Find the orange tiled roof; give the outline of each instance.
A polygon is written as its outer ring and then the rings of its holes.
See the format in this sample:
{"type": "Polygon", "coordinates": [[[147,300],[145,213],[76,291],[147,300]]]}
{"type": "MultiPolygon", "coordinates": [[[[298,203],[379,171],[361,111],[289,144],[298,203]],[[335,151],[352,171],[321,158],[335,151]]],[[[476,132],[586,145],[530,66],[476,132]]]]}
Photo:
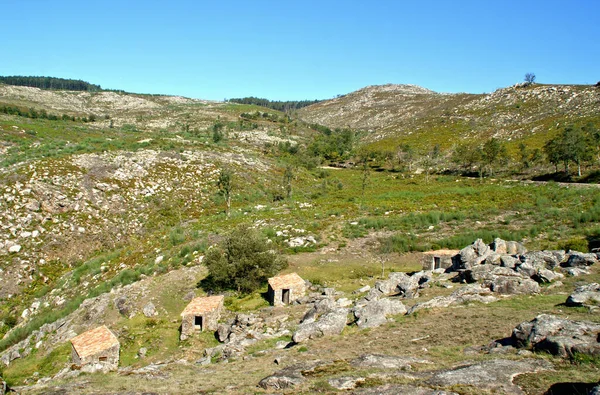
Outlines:
{"type": "Polygon", "coordinates": [[[269,285],[275,290],[287,288],[292,288],[297,286],[304,285],[304,280],[300,276],[295,273],[288,274],[270,278],[268,280],[269,285]]]}
{"type": "Polygon", "coordinates": [[[117,337],[105,326],[102,326],[83,333],[75,337],[70,340],[80,358],[84,358],[105,350],[119,344],[117,337]]]}
{"type": "Polygon", "coordinates": [[[203,297],[199,297],[195,298],[189,303],[181,314],[181,316],[188,315],[192,314],[197,315],[215,310],[223,303],[224,297],[223,295],[215,295],[217,296],[203,297]]]}

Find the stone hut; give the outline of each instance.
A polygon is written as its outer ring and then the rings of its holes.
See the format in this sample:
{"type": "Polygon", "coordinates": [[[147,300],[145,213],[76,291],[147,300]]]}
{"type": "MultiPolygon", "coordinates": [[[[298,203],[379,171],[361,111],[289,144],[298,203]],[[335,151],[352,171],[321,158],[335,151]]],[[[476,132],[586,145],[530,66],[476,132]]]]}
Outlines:
{"type": "Polygon", "coordinates": [[[184,340],[191,336],[195,331],[213,330],[217,330],[218,322],[223,307],[224,295],[218,295],[216,296],[194,298],[187,306],[181,314],[182,318],[181,334],[180,339],[184,340]]]}
{"type": "Polygon", "coordinates": [[[441,249],[443,250],[428,251],[423,253],[423,259],[422,264],[423,270],[447,269],[453,266],[453,261],[460,251],[458,250],[453,250],[441,249]]]}
{"type": "Polygon", "coordinates": [[[281,306],[292,303],[297,299],[305,295],[306,285],[304,280],[300,276],[295,273],[291,273],[285,275],[269,278],[268,281],[269,286],[268,291],[268,295],[270,303],[275,306],[281,306]]]}
{"type": "Polygon", "coordinates": [[[83,333],[71,339],[72,349],[72,359],[74,364],[80,367],[83,371],[87,371],[91,372],[99,370],[106,371],[116,370],[118,368],[119,360],[120,344],[116,336],[105,326],[101,326],[83,333]]]}

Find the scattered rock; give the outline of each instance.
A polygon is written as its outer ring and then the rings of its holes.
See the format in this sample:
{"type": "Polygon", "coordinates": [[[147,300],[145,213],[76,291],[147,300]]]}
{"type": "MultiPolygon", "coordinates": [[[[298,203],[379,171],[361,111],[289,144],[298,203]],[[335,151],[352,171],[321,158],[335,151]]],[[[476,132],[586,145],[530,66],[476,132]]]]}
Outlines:
{"type": "Polygon", "coordinates": [[[567,261],[564,265],[566,267],[584,267],[590,266],[598,262],[598,256],[594,253],[584,253],[573,251],[569,253],[569,257],[567,261]]]}
{"type": "Polygon", "coordinates": [[[364,382],[366,379],[362,377],[338,377],[340,378],[329,379],[328,382],[331,386],[339,390],[348,390],[355,389],[358,384],[364,382]]]}
{"type": "Polygon", "coordinates": [[[153,303],[152,302],[148,302],[144,307],[143,310],[143,314],[149,318],[158,315],[158,313],[153,303]]]}
{"type": "Polygon", "coordinates": [[[589,284],[577,287],[571,295],[567,298],[566,303],[567,306],[583,306],[587,305],[600,304],[600,284],[596,283],[589,284]]]}
{"type": "Polygon", "coordinates": [[[521,389],[512,382],[514,377],[519,374],[535,372],[552,369],[552,365],[547,361],[536,359],[514,360],[495,359],[447,370],[443,370],[436,373],[426,382],[431,385],[442,386],[453,386],[458,385],[471,386],[481,390],[495,391],[508,394],[522,394],[521,389]]]}
{"type": "Polygon", "coordinates": [[[276,390],[289,388],[300,384],[305,380],[304,375],[305,373],[313,371],[317,367],[324,364],[320,361],[313,361],[311,362],[294,364],[283,369],[261,380],[258,385],[265,389],[276,389],[276,390]]]}
{"type": "Polygon", "coordinates": [[[142,359],[146,357],[147,352],[147,348],[143,347],[141,348],[140,348],[137,355],[138,355],[138,357],[142,359]]]}
{"type": "Polygon", "coordinates": [[[217,337],[220,342],[225,342],[228,338],[231,333],[231,325],[221,324],[219,324],[217,330],[217,337]]]}
{"type": "Polygon", "coordinates": [[[296,343],[300,343],[309,339],[340,334],[346,326],[347,321],[348,309],[344,308],[336,308],[326,313],[321,315],[318,319],[313,322],[304,322],[299,325],[297,330],[293,336],[293,341],[296,343]]]}
{"type": "Polygon", "coordinates": [[[407,310],[403,303],[399,300],[395,299],[383,298],[385,299],[374,300],[370,301],[363,307],[355,309],[354,314],[357,320],[356,323],[361,328],[368,328],[377,327],[387,322],[387,316],[390,315],[406,314],[407,310]]]}
{"type": "Polygon", "coordinates": [[[571,357],[576,353],[580,353],[590,355],[600,355],[600,344],[599,340],[600,332],[600,324],[596,323],[581,321],[574,321],[557,317],[552,315],[543,314],[530,321],[519,324],[512,332],[512,339],[515,345],[520,348],[532,349],[535,351],[546,351],[554,355],[565,357],[571,357]]]}
{"type": "Polygon", "coordinates": [[[368,285],[366,285],[353,292],[355,294],[367,292],[372,288],[368,285]]]}
{"type": "Polygon", "coordinates": [[[116,298],[114,302],[114,303],[117,310],[118,310],[121,315],[128,317],[130,313],[130,307],[128,303],[127,302],[127,298],[123,296],[116,298]]]}
{"type": "Polygon", "coordinates": [[[20,252],[21,248],[22,248],[21,245],[16,244],[11,246],[10,246],[8,250],[11,253],[16,253],[20,252]]]}

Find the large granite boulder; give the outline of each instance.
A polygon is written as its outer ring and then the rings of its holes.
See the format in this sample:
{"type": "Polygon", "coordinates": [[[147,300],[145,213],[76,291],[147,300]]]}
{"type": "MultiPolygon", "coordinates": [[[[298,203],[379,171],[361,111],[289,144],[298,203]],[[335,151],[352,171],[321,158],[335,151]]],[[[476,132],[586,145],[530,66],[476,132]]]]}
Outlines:
{"type": "Polygon", "coordinates": [[[427,384],[444,387],[457,386],[469,386],[481,390],[489,391],[494,393],[515,394],[523,394],[522,390],[516,385],[513,382],[514,377],[519,374],[535,372],[552,369],[552,365],[548,362],[540,359],[514,360],[495,359],[458,367],[453,369],[435,372],[431,378],[427,380],[427,384]]]}
{"type": "Polygon", "coordinates": [[[407,310],[403,303],[397,299],[384,298],[382,299],[369,301],[367,304],[354,310],[354,315],[357,320],[356,323],[360,328],[368,328],[377,327],[383,324],[387,321],[387,316],[390,315],[406,314],[407,310]]]}
{"type": "Polygon", "coordinates": [[[310,339],[319,338],[319,337],[336,335],[341,333],[347,324],[348,308],[335,308],[319,316],[314,321],[312,320],[302,322],[298,327],[292,338],[295,343],[300,343],[310,339]]]}
{"type": "Polygon", "coordinates": [[[581,306],[585,306],[597,304],[600,304],[600,284],[596,283],[592,283],[590,284],[584,285],[577,287],[571,295],[567,298],[566,303],[567,306],[572,306],[576,307],[581,306]]]}
{"type": "Polygon", "coordinates": [[[572,357],[575,353],[579,353],[591,355],[600,355],[600,324],[591,322],[570,320],[551,315],[543,314],[530,321],[519,324],[512,332],[512,339],[515,345],[520,348],[527,348],[536,351],[546,351],[554,355],[565,357],[572,357]]]}
{"type": "Polygon", "coordinates": [[[598,262],[598,256],[594,253],[584,253],[573,251],[571,251],[568,258],[566,262],[563,266],[568,267],[585,267],[590,266],[598,262]]]}

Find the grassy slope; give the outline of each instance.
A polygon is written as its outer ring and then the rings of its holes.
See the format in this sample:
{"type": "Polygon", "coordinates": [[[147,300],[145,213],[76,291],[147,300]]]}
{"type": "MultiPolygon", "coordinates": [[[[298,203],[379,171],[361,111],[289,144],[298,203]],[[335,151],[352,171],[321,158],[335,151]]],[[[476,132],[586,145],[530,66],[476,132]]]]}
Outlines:
{"type": "Polygon", "coordinates": [[[313,105],[300,110],[298,115],[304,120],[318,122],[331,127],[349,127],[365,130],[364,140],[372,148],[385,151],[396,148],[399,144],[408,144],[420,149],[429,149],[438,143],[444,150],[461,141],[482,141],[493,136],[508,141],[509,150],[516,151],[519,142],[524,142],[532,148],[538,148],[561,127],[569,123],[600,123],[600,112],[597,105],[600,93],[596,87],[589,86],[567,85],[560,86],[536,84],[528,87],[501,89],[490,94],[428,94],[404,95],[384,90],[386,86],[366,88],[335,99],[313,105]]]}
{"type": "MultiPolygon", "coordinates": [[[[89,251],[69,266],[55,265],[45,269],[50,282],[35,281],[17,298],[0,301],[0,312],[19,315],[24,308],[56,286],[70,301],[108,291],[111,286],[135,281],[140,274],[165,273],[187,264],[196,265],[194,251],[201,254],[216,234],[222,234],[241,222],[254,222],[284,251],[297,254],[291,257],[291,268],[307,278],[348,292],[370,282],[379,274],[383,259],[386,270],[413,270],[419,267],[414,256],[394,254],[379,255],[380,249],[403,252],[405,248],[463,247],[479,236],[487,240],[497,235],[524,241],[529,248],[560,248],[571,242],[585,247],[599,237],[600,203],[596,189],[565,188],[555,184],[529,185],[508,182],[437,177],[428,182],[421,176],[404,179],[392,173],[372,172],[364,196],[361,190],[361,172],[352,170],[318,170],[313,172],[297,168],[292,201],[273,201],[273,194],[281,189],[282,167],[278,151],[231,138],[220,145],[212,143],[210,130],[185,134],[177,125],[166,131],[143,127],[146,122],[142,116],[138,131],[127,128],[0,116],[3,142],[9,149],[0,158],[5,166],[24,162],[59,174],[74,171],[70,158],[81,153],[155,150],[170,153],[185,151],[213,151],[221,155],[242,152],[268,162],[270,170],[265,173],[251,167],[235,166],[237,180],[231,220],[222,214],[223,202],[216,195],[214,186],[206,186],[207,200],[190,204],[175,193],[164,196],[163,203],[148,206],[148,222],[143,234],[133,234],[116,245],[89,251]],[[329,262],[319,253],[303,253],[286,247],[285,238],[275,234],[289,226],[316,236],[320,244],[336,251],[329,262]],[[162,264],[154,264],[158,249],[165,258],[162,264]],[[123,266],[133,271],[123,276],[123,266]]],[[[355,341],[366,346],[353,352],[402,350],[395,331],[418,334],[426,327],[435,328],[456,316],[463,317],[445,330],[453,334],[461,321],[470,322],[477,316],[483,317],[469,332],[469,344],[487,343],[492,338],[506,335],[511,326],[544,310],[559,312],[555,305],[562,296],[540,296],[533,305],[518,298],[513,302],[499,303],[489,322],[487,308],[435,312],[381,329],[385,340],[378,344],[368,342],[372,334],[349,329],[350,336],[308,344],[309,353],[296,353],[300,359],[326,356],[318,350],[350,350],[355,341]],[[491,331],[495,322],[503,325],[491,331]]],[[[168,316],[157,320],[113,318],[113,324],[120,329],[126,326],[131,333],[123,348],[123,364],[139,364],[134,355],[142,344],[156,345],[164,340],[163,348],[151,352],[149,361],[159,361],[179,355],[175,320],[184,303],[175,298],[182,288],[156,291],[155,296],[164,300],[168,316]]],[[[231,365],[233,369],[249,369],[253,378],[242,384],[225,375],[226,367],[216,366],[221,375],[212,378],[204,377],[206,389],[222,390],[226,384],[240,386],[250,391],[255,382],[273,370],[263,357],[245,364],[241,360],[231,365]]],[[[50,373],[49,366],[66,358],[67,352],[61,348],[51,354],[19,361],[4,374],[13,383],[20,383],[34,372],[50,373]]],[[[436,361],[445,366],[463,358],[452,337],[442,340],[443,325],[432,351],[436,361]]],[[[265,305],[257,294],[244,299],[227,301],[230,307],[238,311],[265,305]]],[[[232,119],[255,108],[227,104],[218,109],[223,119],[232,119]]],[[[5,187],[15,185],[15,174],[31,175],[25,166],[17,165],[1,175],[5,187]]],[[[172,367],[173,375],[194,389],[197,383],[189,378],[190,369],[172,367]]],[[[264,122],[259,125],[273,135],[282,135],[281,126],[292,129],[292,125],[264,122]]],[[[115,390],[131,387],[133,380],[115,376],[115,390]]],[[[209,337],[194,345],[183,345],[187,350],[212,344],[209,337]]],[[[411,354],[420,352],[403,338],[402,343],[411,354]]],[[[158,169],[167,174],[177,174],[178,169],[158,169]]],[[[173,105],[169,111],[179,114],[181,107],[173,105]]],[[[574,370],[566,365],[564,377],[574,370]]],[[[91,382],[101,385],[95,375],[91,382]]],[[[300,129],[295,134],[309,133],[300,129]]]]}

